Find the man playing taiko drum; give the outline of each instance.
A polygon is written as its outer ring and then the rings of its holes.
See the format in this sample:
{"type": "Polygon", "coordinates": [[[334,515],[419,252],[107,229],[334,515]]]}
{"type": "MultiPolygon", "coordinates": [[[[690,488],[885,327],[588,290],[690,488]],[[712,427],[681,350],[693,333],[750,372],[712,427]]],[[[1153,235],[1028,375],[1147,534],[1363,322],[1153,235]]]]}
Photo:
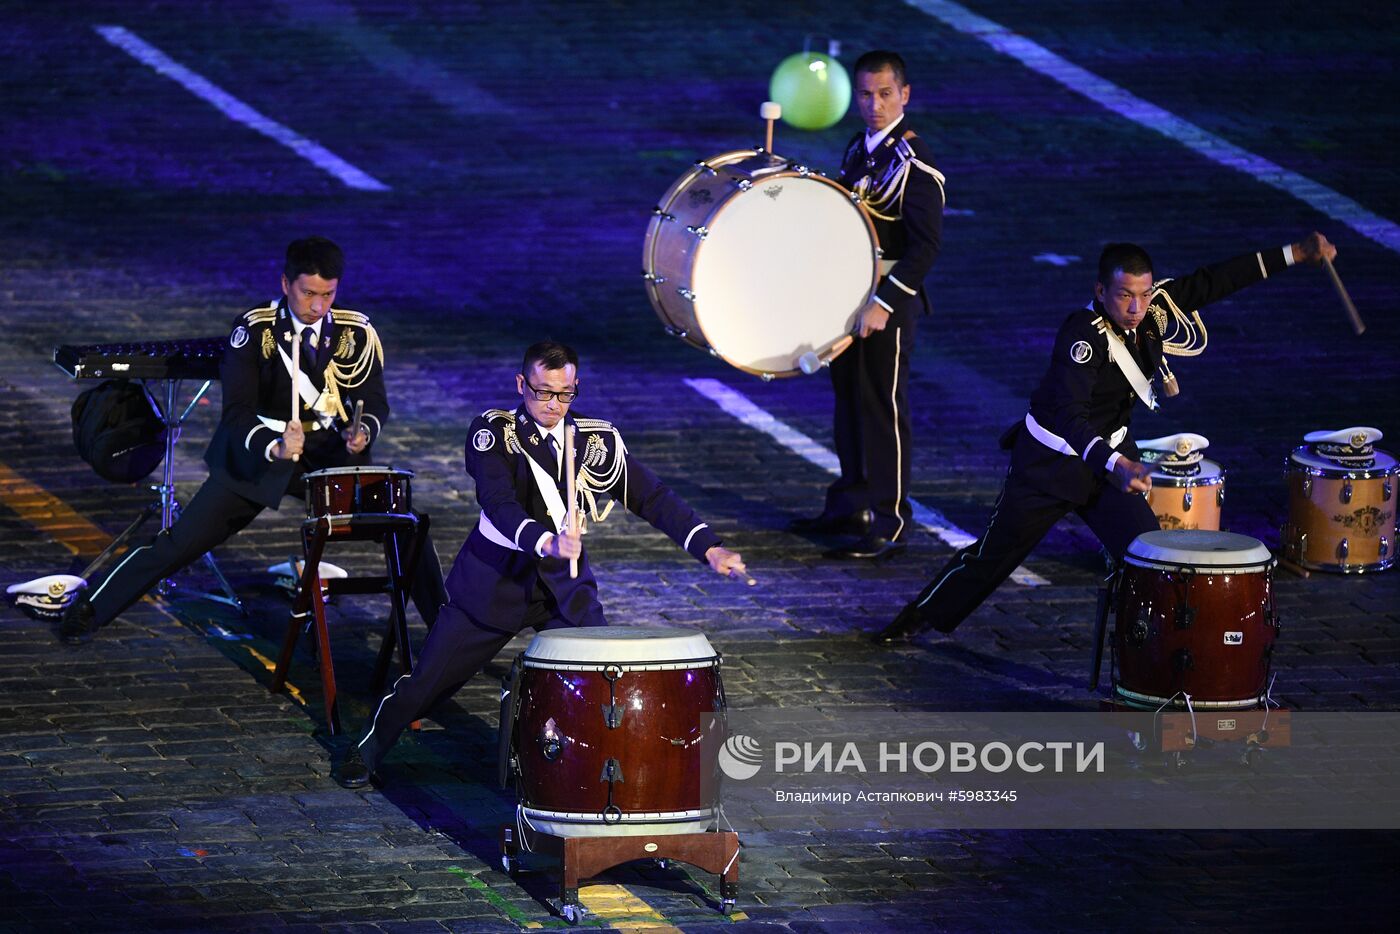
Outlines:
{"type": "Polygon", "coordinates": [[[575,428],[575,509],[586,509],[600,522],[613,504],[600,509],[599,497],[606,495],[664,532],[683,549],[722,576],[747,576],[740,554],[721,547],[721,540],[685,501],[628,452],[617,429],[607,421],[569,414],[579,390],[578,358],[572,347],[546,340],[527,348],[515,386],[523,401],[516,410],[490,409],[472,421],[466,446],[466,470],[474,478],[481,514],[447,576],[448,602],[442,607],[411,673],[400,678],[377,706],[365,735],[335,768],[335,780],[348,787],[364,786],[405,727],[455,692],[522,630],[607,625],[580,534],[567,529],[566,428],[575,428]],[[577,576],[570,576],[570,559],[576,562],[577,576]]]}
{"type": "Polygon", "coordinates": [[[1094,301],[1067,316],[1057,335],[1048,370],[1032,396],[1027,415],[1002,437],[1002,448],[1012,450],[1010,467],[986,530],[978,541],[960,550],[875,639],[884,644],[903,642],[930,628],[951,632],[1005,580],[1057,521],[1073,510],[1083,519],[1116,561],[1138,535],[1161,527],[1142,494],[1149,489],[1151,468],[1143,463],[1127,428],[1136,398],[1156,409],[1151,377],[1160,369],[1169,392],[1174,381],[1162,355],[1199,349],[1184,346],[1180,332],[1192,333],[1193,312],[1299,262],[1319,263],[1336,255],[1335,247],[1316,231],[1299,243],[1252,253],[1202,268],[1184,277],[1154,282],[1152,261],[1141,247],[1124,243],[1109,244],[1100,256],[1094,301]]]}

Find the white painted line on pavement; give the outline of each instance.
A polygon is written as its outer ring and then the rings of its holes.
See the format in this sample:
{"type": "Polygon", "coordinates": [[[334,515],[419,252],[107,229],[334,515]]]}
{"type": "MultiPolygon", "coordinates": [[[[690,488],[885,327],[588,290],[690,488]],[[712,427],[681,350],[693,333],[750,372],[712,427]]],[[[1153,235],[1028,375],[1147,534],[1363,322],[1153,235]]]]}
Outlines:
{"type": "Polygon", "coordinates": [[[978,40],[1131,121],[1174,140],[1225,167],[1235,169],[1296,198],[1394,252],[1400,253],[1400,225],[1372,212],[1347,196],[1246,150],[1119,87],[997,23],[983,17],[950,0],[904,0],[909,5],[978,40]]]}
{"type": "MultiPolygon", "coordinates": [[[[758,406],[740,392],[714,379],[684,379],[685,384],[716,404],[725,412],[747,426],[768,435],[780,444],[834,476],[840,475],[839,461],[835,454],[799,431],[786,424],[758,406]]],[[[976,542],[976,538],[953,524],[938,511],[910,499],[915,522],[952,547],[961,548],[976,542]]],[[[1041,586],[1051,583],[1047,579],[1023,567],[1019,567],[1010,575],[1015,582],[1028,586],[1041,586]]]]}
{"type": "Polygon", "coordinates": [[[317,167],[337,178],[351,188],[369,191],[388,191],[389,187],[318,144],[284,125],[265,116],[198,74],[174,61],[163,52],[123,27],[102,25],[93,28],[108,42],[159,73],[175,81],[193,94],[209,103],[229,118],[254,130],[287,147],[317,167]]]}

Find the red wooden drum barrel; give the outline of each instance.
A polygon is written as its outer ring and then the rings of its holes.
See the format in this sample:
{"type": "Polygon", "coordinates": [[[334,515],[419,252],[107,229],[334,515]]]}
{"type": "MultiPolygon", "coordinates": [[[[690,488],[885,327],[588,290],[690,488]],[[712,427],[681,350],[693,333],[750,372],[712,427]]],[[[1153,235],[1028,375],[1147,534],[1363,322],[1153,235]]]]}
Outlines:
{"type": "Polygon", "coordinates": [[[1129,546],[1119,578],[1114,642],[1116,699],[1130,706],[1155,710],[1167,705],[1180,709],[1190,706],[1199,709],[1249,708],[1260,704],[1265,694],[1273,644],[1278,630],[1272,592],[1274,557],[1257,539],[1233,533],[1201,530],[1145,532],[1129,546]]]}
{"type": "MultiPolygon", "coordinates": [[[[347,519],[357,515],[374,514],[406,515],[412,513],[411,482],[414,474],[410,471],[378,466],[359,466],[322,469],[305,475],[308,518],[347,519]]],[[[332,535],[338,532],[332,521],[332,535]]]]}
{"type": "Polygon", "coordinates": [[[702,717],[724,709],[719,655],[702,634],[679,628],[599,628],[549,630],[538,634],[521,657],[516,711],[510,744],[517,771],[521,816],[534,829],[558,836],[600,836],[704,832],[713,823],[717,802],[701,791],[715,787],[702,772],[715,767],[703,741],[702,717]]]}

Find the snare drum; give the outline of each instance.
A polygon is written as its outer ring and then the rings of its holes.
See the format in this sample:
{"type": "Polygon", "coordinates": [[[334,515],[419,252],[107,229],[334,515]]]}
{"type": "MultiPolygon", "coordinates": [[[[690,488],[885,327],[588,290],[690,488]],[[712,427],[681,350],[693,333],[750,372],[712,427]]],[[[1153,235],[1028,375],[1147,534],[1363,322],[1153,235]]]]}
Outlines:
{"type": "Polygon", "coordinates": [[[356,466],[323,469],[305,474],[308,518],[338,519],[367,514],[389,514],[406,515],[412,513],[411,480],[414,475],[411,471],[378,466],[356,466]]]}
{"type": "Polygon", "coordinates": [[[1204,458],[1198,465],[1198,472],[1188,475],[1156,469],[1151,474],[1152,487],[1146,497],[1164,530],[1219,530],[1225,490],[1225,470],[1216,462],[1204,458]]]}
{"type": "Polygon", "coordinates": [[[1395,498],[1397,459],[1384,451],[1374,450],[1374,464],[1367,468],[1348,467],[1318,456],[1303,445],[1292,452],[1285,467],[1289,496],[1289,518],[1281,533],[1284,558],[1307,569],[1348,573],[1359,573],[1389,568],[1396,560],[1397,520],[1395,498]]]}
{"type": "Polygon", "coordinates": [[[509,745],[518,782],[521,816],[534,829],[558,836],[608,836],[704,832],[716,815],[716,801],[701,790],[718,787],[701,773],[715,767],[702,731],[705,715],[724,712],[719,656],[704,635],[680,628],[603,628],[553,629],[539,633],[520,657],[515,713],[509,745]]]}
{"type": "Polygon", "coordinates": [[[857,313],[869,302],[878,279],[878,242],[871,220],[852,194],[834,181],[765,153],[747,150],[724,153],[697,164],[666,191],[648,228],[644,245],[643,272],[650,301],[669,332],[743,370],[767,378],[799,373],[799,358],[810,352],[829,359],[835,343],[852,331],[857,313]]]}
{"type": "Polygon", "coordinates": [[[1120,702],[1143,709],[1187,708],[1186,695],[1195,709],[1231,709],[1257,706],[1265,695],[1273,645],[1278,629],[1272,593],[1274,559],[1268,549],[1255,538],[1233,533],[1201,530],[1163,531],[1143,533],[1129,545],[1118,580],[1114,645],[1115,668],[1114,693],[1120,702]]]}

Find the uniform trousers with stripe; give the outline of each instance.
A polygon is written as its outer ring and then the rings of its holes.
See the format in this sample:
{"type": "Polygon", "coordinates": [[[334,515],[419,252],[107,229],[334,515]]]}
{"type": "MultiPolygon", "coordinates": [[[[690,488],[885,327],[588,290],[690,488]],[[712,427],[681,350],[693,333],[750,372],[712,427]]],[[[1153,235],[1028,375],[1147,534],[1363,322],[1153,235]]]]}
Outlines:
{"type": "MultiPolygon", "coordinates": [[[[540,631],[574,626],[560,616],[558,605],[547,589],[536,581],[522,619],[482,621],[462,607],[450,602],[442,606],[410,673],[399,678],[379,704],[359,748],[364,763],[373,771],[396,742],[404,729],[455,693],[488,663],[521,631],[528,628],[540,631]]],[[[495,572],[464,547],[452,572],[452,578],[486,579],[495,572]]],[[[603,626],[607,623],[600,604],[594,603],[579,626],[603,626]]]]}
{"type": "Polygon", "coordinates": [[[912,432],[908,401],[908,379],[915,334],[915,316],[906,309],[892,314],[885,329],[864,338],[856,337],[851,347],[829,364],[835,399],[834,442],[841,469],[840,477],[828,488],[825,509],[827,515],[849,515],[868,508],[875,514],[871,533],[895,540],[906,539],[912,527],[912,509],[909,498],[912,432]]]}
{"type": "Polygon", "coordinates": [[[1126,493],[1102,481],[1087,503],[1080,505],[1058,497],[1023,480],[1014,467],[1009,472],[987,527],[979,540],[957,552],[913,601],[919,617],[931,623],[939,632],[951,632],[984,601],[1020,565],[1056,522],[1073,511],[1080,516],[1116,561],[1120,561],[1131,542],[1142,533],[1159,529],[1160,523],[1142,494],[1126,493]]]}

